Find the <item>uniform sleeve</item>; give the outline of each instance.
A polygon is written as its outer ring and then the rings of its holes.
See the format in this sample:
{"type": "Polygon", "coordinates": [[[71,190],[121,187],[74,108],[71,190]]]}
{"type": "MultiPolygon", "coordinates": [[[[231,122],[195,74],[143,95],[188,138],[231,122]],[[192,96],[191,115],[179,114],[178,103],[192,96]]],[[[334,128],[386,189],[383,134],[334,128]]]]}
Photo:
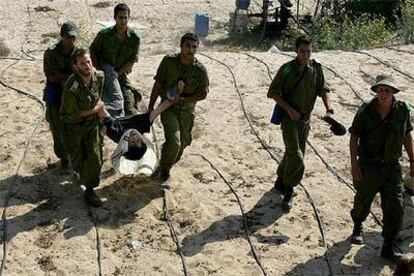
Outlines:
{"type": "Polygon", "coordinates": [[[365,104],[363,104],[358,110],[353,120],[353,122],[350,128],[349,129],[349,133],[350,133],[358,137],[361,137],[363,130],[364,125],[363,122],[363,109],[365,108],[365,104]]]}
{"type": "Polygon", "coordinates": [[[209,81],[208,74],[206,68],[203,67],[201,70],[201,72],[199,84],[197,88],[197,92],[204,92],[204,91],[208,93],[209,89],[209,81]]]}
{"type": "Polygon", "coordinates": [[[138,37],[136,37],[136,41],[134,45],[132,47],[131,55],[131,59],[128,61],[134,62],[138,62],[138,58],[140,46],[140,38],[138,37]]]}
{"type": "Polygon", "coordinates": [[[46,50],[44,54],[43,65],[43,69],[46,76],[47,77],[54,76],[52,75],[57,75],[59,71],[58,65],[55,57],[54,56],[52,51],[48,50],[46,50]]]}
{"type": "Polygon", "coordinates": [[[409,107],[408,108],[407,114],[406,127],[406,134],[407,134],[413,130],[413,128],[410,118],[410,113],[411,111],[409,107]]]}
{"type": "Polygon", "coordinates": [[[160,64],[158,68],[155,77],[154,75],[154,80],[158,81],[161,85],[162,86],[164,87],[167,79],[167,66],[168,62],[167,57],[164,57],[160,64]]]}
{"type": "Polygon", "coordinates": [[[317,95],[321,97],[322,96],[328,92],[329,92],[329,88],[326,86],[325,85],[325,79],[322,67],[319,63],[317,66],[317,77],[316,81],[317,81],[316,87],[317,91],[316,90],[317,95]]]}
{"type": "Polygon", "coordinates": [[[63,93],[60,112],[62,120],[67,123],[75,123],[79,121],[79,117],[78,115],[80,111],[77,102],[77,100],[73,92],[65,86],[63,93]]]}
{"type": "Polygon", "coordinates": [[[101,32],[99,32],[93,41],[89,48],[90,52],[94,55],[99,59],[101,52],[103,40],[103,36],[101,32]]]}
{"type": "Polygon", "coordinates": [[[276,94],[281,96],[284,88],[285,80],[285,73],[284,75],[285,66],[282,66],[278,71],[276,75],[272,81],[269,88],[267,95],[268,98],[273,98],[274,94],[275,96],[276,94]]]}

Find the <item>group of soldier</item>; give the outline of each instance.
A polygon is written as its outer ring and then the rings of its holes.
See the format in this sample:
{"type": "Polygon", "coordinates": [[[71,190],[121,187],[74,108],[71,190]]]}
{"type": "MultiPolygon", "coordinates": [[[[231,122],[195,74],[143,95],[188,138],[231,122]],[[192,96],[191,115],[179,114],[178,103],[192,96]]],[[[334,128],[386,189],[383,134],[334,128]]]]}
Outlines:
{"type": "MultiPolygon", "coordinates": [[[[86,202],[93,206],[99,206],[103,203],[93,190],[98,186],[102,162],[102,147],[103,141],[102,120],[103,108],[112,118],[132,121],[137,113],[137,105],[142,97],[131,84],[127,76],[138,59],[140,40],[139,34],[128,26],[131,11],[125,3],[115,5],[114,12],[115,25],[99,32],[88,50],[75,47],[79,33],[77,26],[71,22],[65,22],[61,27],[60,33],[61,39],[44,52],[44,72],[46,76],[46,86],[44,96],[47,108],[46,115],[53,136],[55,153],[61,161],[61,169],[68,172],[70,164],[79,177],[78,184],[86,187],[85,194],[86,202]]],[[[185,33],[181,40],[179,54],[165,56],[157,70],[148,108],[148,114],[152,111],[158,98],[162,101],[167,101],[167,90],[182,83],[181,93],[176,95],[167,111],[162,113],[161,120],[164,128],[165,140],[162,149],[160,164],[155,176],[167,189],[169,185],[170,169],[180,158],[185,147],[191,143],[191,135],[194,119],[194,110],[196,102],[204,99],[207,95],[209,83],[206,69],[195,57],[199,42],[198,37],[191,33],[185,33]]]]}
{"type": "MultiPolygon", "coordinates": [[[[46,117],[53,136],[55,153],[61,161],[61,169],[68,170],[70,165],[79,174],[78,184],[85,186],[85,199],[88,204],[97,207],[103,203],[93,190],[98,186],[102,162],[102,111],[106,110],[109,115],[115,119],[137,114],[137,104],[142,98],[127,78],[138,58],[140,35],[129,27],[130,9],[125,3],[117,4],[114,10],[115,25],[99,32],[88,50],[75,47],[79,33],[76,25],[68,21],[61,26],[60,41],[48,48],[44,55],[44,71],[47,80],[44,97],[47,105],[46,117]]],[[[403,182],[399,160],[404,146],[410,161],[410,176],[414,177],[414,157],[411,132],[410,109],[406,103],[397,100],[395,96],[400,90],[389,75],[379,75],[371,88],[377,94],[372,100],[359,108],[349,131],[351,135],[350,144],[352,175],[356,193],[351,214],[354,224],[351,242],[363,243],[362,223],[367,218],[374,196],[379,192],[381,196],[384,227],[383,232],[384,242],[381,253],[383,258],[395,258],[398,254],[396,247],[396,239],[403,222],[403,182]]],[[[283,196],[282,209],[288,212],[293,207],[294,189],[303,179],[305,148],[310,127],[311,114],[318,96],[322,98],[326,111],[326,116],[333,116],[334,112],[329,99],[329,90],[326,85],[321,64],[310,58],[312,51],[312,40],[305,35],[296,40],[296,58],[281,66],[271,84],[267,96],[279,104],[283,111],[281,123],[285,153],[277,171],[275,190],[283,196]]],[[[196,103],[206,98],[209,84],[208,76],[205,68],[195,57],[199,44],[198,36],[187,32],[181,39],[179,54],[165,56],[157,69],[148,107],[148,113],[153,110],[158,98],[163,102],[170,100],[169,91],[180,83],[181,93],[174,96],[171,103],[161,115],[161,120],[166,140],[162,147],[160,164],[154,178],[168,187],[171,167],[181,158],[184,148],[190,145],[196,103]]]]}
{"type": "MultiPolygon", "coordinates": [[[[363,244],[363,229],[362,224],[369,214],[371,205],[377,192],[381,194],[381,205],[383,213],[383,230],[382,234],[384,241],[381,251],[381,257],[389,259],[394,259],[400,256],[396,243],[397,237],[403,223],[404,209],[404,184],[399,160],[402,155],[402,146],[406,150],[409,160],[410,167],[409,172],[410,177],[414,177],[414,164],[413,141],[411,133],[413,128],[410,119],[410,108],[408,104],[395,98],[395,94],[400,90],[390,75],[381,74],[377,76],[371,90],[377,94],[371,101],[360,106],[349,129],[351,135],[350,142],[350,151],[353,182],[356,192],[351,215],[354,225],[350,241],[356,244],[363,244]]],[[[322,98],[326,111],[326,118],[334,115],[328,95],[330,90],[325,86],[323,71],[321,64],[310,58],[312,51],[312,41],[310,37],[302,36],[297,39],[295,47],[297,55],[295,59],[281,66],[271,84],[268,93],[268,97],[274,99],[283,109],[281,124],[285,152],[282,160],[277,170],[277,178],[275,182],[275,190],[283,195],[282,209],[288,211],[293,207],[294,188],[301,183],[304,172],[304,160],[305,148],[310,127],[310,118],[317,96],[322,98]]],[[[407,193],[412,196],[414,190],[406,188],[407,193]]],[[[411,261],[409,269],[414,270],[414,265],[411,261]]]]}

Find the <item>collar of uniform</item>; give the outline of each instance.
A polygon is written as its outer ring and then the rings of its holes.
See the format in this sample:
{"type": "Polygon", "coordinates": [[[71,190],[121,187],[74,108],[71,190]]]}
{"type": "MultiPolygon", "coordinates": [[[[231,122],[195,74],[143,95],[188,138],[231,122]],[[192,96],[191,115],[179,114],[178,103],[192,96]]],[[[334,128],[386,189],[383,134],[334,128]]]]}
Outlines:
{"type": "MultiPolygon", "coordinates": [[[[368,105],[368,106],[370,109],[370,111],[378,115],[379,117],[379,114],[376,107],[377,98],[374,98],[368,105]]],[[[392,112],[395,110],[397,103],[397,101],[393,95],[393,100],[391,108],[389,115],[393,113],[392,112]]]]}
{"type": "MultiPolygon", "coordinates": [[[[76,71],[75,75],[78,82],[84,87],[88,89],[89,89],[85,83],[83,79],[79,73],[77,72],[76,71]]],[[[96,74],[94,71],[92,74],[92,80],[91,84],[93,85],[93,84],[98,81],[97,80],[96,74]]]]}
{"type": "MultiPolygon", "coordinates": [[[[131,33],[133,32],[133,28],[132,30],[131,28],[127,26],[127,30],[126,34],[127,32],[127,37],[131,37],[131,33]]],[[[116,25],[115,25],[111,27],[110,26],[111,31],[115,33],[116,35],[116,25]]]]}
{"type": "Polygon", "coordinates": [[[56,44],[56,48],[59,52],[60,53],[64,56],[66,56],[70,57],[74,51],[75,49],[75,47],[73,48],[72,49],[69,53],[70,54],[65,54],[64,51],[62,42],[61,40],[56,44]]]}
{"type": "MultiPolygon", "coordinates": [[[[297,58],[295,58],[293,62],[294,65],[297,70],[300,71],[300,66],[299,62],[297,58]]],[[[313,62],[313,60],[310,60],[306,67],[308,68],[312,68],[313,62]]]]}
{"type": "Polygon", "coordinates": [[[177,58],[180,64],[185,67],[192,65],[194,65],[198,62],[197,58],[194,57],[193,62],[190,64],[184,65],[181,61],[181,55],[179,52],[177,55],[177,58]]]}

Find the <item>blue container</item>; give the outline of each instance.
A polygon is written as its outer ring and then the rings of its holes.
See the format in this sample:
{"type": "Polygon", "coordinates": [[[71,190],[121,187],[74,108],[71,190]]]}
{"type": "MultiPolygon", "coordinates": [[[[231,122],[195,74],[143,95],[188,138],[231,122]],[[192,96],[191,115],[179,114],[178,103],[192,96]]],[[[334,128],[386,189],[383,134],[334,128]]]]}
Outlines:
{"type": "Polygon", "coordinates": [[[209,15],[206,13],[196,13],[195,24],[195,34],[198,36],[206,36],[208,35],[209,25],[209,15]]]}
{"type": "Polygon", "coordinates": [[[236,0],[236,8],[240,9],[247,10],[250,4],[250,0],[236,0]]]}

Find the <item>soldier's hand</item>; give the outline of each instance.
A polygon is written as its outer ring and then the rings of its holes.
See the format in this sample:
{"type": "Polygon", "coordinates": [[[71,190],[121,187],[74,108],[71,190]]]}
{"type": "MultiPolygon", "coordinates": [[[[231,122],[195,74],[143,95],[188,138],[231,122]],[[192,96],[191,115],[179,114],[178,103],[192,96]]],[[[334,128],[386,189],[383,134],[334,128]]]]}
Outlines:
{"type": "Polygon", "coordinates": [[[181,96],[177,95],[176,95],[174,99],[173,98],[172,102],[174,105],[179,103],[181,99],[181,96]]]}
{"type": "Polygon", "coordinates": [[[181,95],[182,94],[184,90],[185,84],[181,79],[179,82],[178,80],[177,87],[177,91],[178,89],[177,94],[177,95],[181,95]]]}
{"type": "Polygon", "coordinates": [[[100,98],[94,108],[94,110],[96,113],[100,111],[99,110],[103,109],[104,107],[104,103],[100,98]]]}
{"type": "Polygon", "coordinates": [[[289,109],[288,112],[289,116],[293,121],[297,121],[301,118],[301,114],[294,109],[292,108],[293,109],[289,109]]]}
{"type": "Polygon", "coordinates": [[[362,173],[362,172],[359,166],[357,165],[353,165],[351,170],[352,176],[354,181],[361,181],[363,176],[362,173]]]}

